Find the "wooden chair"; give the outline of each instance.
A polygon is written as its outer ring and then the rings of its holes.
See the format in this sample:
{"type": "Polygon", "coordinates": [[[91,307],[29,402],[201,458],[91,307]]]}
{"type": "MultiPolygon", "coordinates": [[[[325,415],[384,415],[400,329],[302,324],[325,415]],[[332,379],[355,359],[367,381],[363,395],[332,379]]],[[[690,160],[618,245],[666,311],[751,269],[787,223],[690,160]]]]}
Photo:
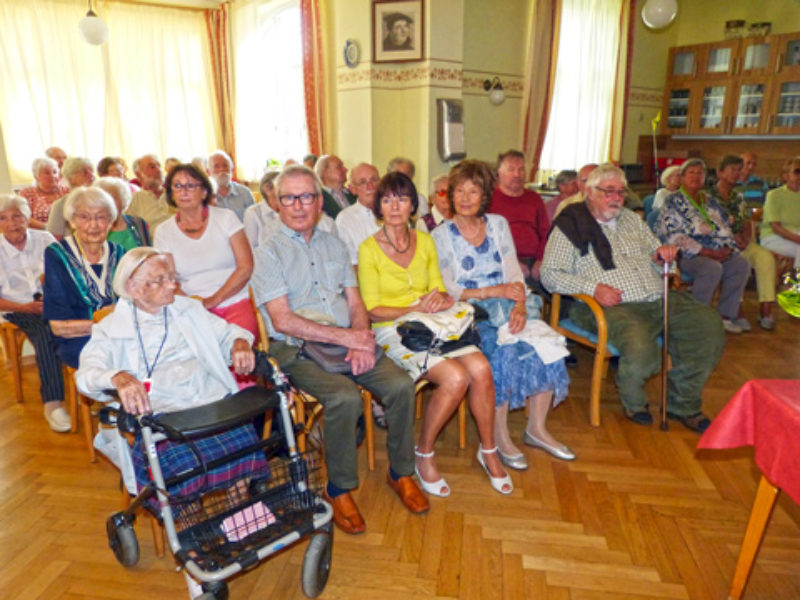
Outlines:
{"type": "Polygon", "coordinates": [[[590,423],[597,428],[600,424],[600,398],[603,381],[607,375],[609,359],[620,354],[617,349],[608,344],[608,336],[607,325],[603,311],[599,304],[590,296],[582,294],[574,295],[575,299],[586,303],[594,315],[597,326],[597,335],[582,329],[569,319],[559,319],[561,303],[561,294],[555,293],[552,296],[550,312],[550,326],[559,333],[570,339],[595,350],[590,392],[590,423]]]}
{"type": "MultiPolygon", "coordinates": [[[[321,417],[323,410],[322,402],[303,390],[293,396],[294,402],[292,408],[295,420],[303,425],[303,429],[296,435],[299,452],[305,452],[307,445],[307,434],[321,417]]],[[[367,390],[359,386],[363,404],[363,413],[365,421],[365,440],[369,470],[373,472],[375,459],[374,450],[374,430],[372,406],[372,394],[367,390]]],[[[258,325],[259,339],[256,344],[257,349],[267,353],[269,348],[269,339],[264,320],[259,310],[254,297],[252,288],[250,288],[249,294],[258,325]]]]}
{"type": "Polygon", "coordinates": [[[23,345],[26,337],[23,331],[13,324],[7,321],[0,321],[0,325],[2,328],[2,338],[7,360],[10,364],[10,368],[12,377],[16,401],[19,403],[23,402],[22,370],[21,358],[23,345]]]}
{"type": "MultiPolygon", "coordinates": [[[[76,369],[65,364],[62,369],[64,380],[65,397],[71,420],[71,432],[75,433],[77,429],[78,410],[80,406],[80,418],[90,462],[95,463],[97,459],[94,444],[94,428],[91,411],[94,400],[78,392],[74,377],[76,369]]],[[[94,313],[92,319],[94,323],[98,323],[115,309],[113,304],[102,308],[94,313]]]]}
{"type": "MultiPolygon", "coordinates": [[[[459,441],[459,448],[463,450],[466,446],[466,397],[464,397],[459,404],[458,411],[459,441]]],[[[418,421],[422,415],[422,398],[424,390],[429,386],[434,385],[423,377],[417,381],[415,391],[415,417],[418,421]]]]}

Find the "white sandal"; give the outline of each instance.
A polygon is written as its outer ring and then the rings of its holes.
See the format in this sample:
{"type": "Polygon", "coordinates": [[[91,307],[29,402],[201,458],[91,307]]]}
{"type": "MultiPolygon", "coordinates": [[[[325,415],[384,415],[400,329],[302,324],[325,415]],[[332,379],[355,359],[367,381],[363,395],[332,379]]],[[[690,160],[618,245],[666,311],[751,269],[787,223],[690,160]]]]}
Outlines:
{"type": "MultiPolygon", "coordinates": [[[[423,479],[415,463],[415,472],[422,488],[426,493],[442,498],[450,496],[451,491],[444,478],[440,478],[438,481],[432,482],[428,482],[423,479]],[[447,491],[442,492],[442,488],[447,491]]],[[[419,452],[418,448],[415,446],[414,452],[416,457],[425,458],[431,458],[434,456],[434,452],[426,453],[419,452]]]]}
{"type": "Polygon", "coordinates": [[[513,484],[509,475],[507,474],[502,477],[493,477],[490,472],[483,459],[483,454],[492,454],[498,452],[498,447],[496,446],[492,449],[487,450],[480,446],[479,447],[477,458],[478,463],[482,466],[489,478],[492,486],[496,491],[507,496],[513,492],[513,484]],[[507,485],[509,489],[503,489],[507,485]]]}

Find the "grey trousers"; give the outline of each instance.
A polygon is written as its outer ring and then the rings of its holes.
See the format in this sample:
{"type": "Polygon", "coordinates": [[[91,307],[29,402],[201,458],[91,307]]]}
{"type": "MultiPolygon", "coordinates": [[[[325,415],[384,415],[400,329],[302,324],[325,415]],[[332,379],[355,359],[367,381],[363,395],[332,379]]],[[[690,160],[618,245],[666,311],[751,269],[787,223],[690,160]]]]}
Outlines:
{"type": "MultiPolygon", "coordinates": [[[[670,291],[669,300],[669,333],[668,348],[673,364],[668,376],[667,407],[670,412],[684,416],[691,416],[701,411],[703,387],[718,361],[724,348],[725,336],[720,318],[712,309],[695,301],[687,293],[670,291]]],[[[659,371],[661,364],[661,351],[656,340],[663,332],[663,301],[625,303],[603,309],[607,321],[609,342],[619,349],[620,355],[616,379],[622,404],[630,413],[647,410],[648,402],[644,387],[646,380],[659,371]]],[[[587,305],[581,302],[574,302],[569,315],[581,328],[596,331],[595,319],[587,305]]]]}
{"type": "Polygon", "coordinates": [[[329,373],[320,368],[315,361],[297,356],[298,348],[279,341],[270,340],[269,352],[300,389],[314,395],[323,404],[324,440],[329,480],[339,488],[352,489],[358,486],[356,442],[356,421],[363,411],[363,405],[358,385],[362,386],[378,397],[385,408],[388,429],[387,438],[387,450],[391,468],[401,476],[413,475],[414,469],[414,408],[415,386],[409,376],[388,357],[382,357],[370,371],[357,376],[329,373]]]}
{"type": "Polygon", "coordinates": [[[738,317],[740,304],[750,271],[750,263],[743,257],[737,253],[724,262],[720,262],[710,258],[701,256],[685,257],[680,260],[680,269],[693,276],[692,289],[692,295],[697,301],[710,306],[715,289],[721,284],[721,292],[716,311],[725,319],[734,319],[738,317]]]}

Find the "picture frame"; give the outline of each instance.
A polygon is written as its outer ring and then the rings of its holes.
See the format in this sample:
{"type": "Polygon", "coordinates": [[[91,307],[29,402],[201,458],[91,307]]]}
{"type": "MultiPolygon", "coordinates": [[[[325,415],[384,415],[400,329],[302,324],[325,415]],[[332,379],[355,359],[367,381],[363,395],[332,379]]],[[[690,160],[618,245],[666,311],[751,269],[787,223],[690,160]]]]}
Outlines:
{"type": "Polygon", "coordinates": [[[407,62],[422,61],[424,57],[424,0],[373,0],[372,11],[372,37],[373,63],[407,62]]]}

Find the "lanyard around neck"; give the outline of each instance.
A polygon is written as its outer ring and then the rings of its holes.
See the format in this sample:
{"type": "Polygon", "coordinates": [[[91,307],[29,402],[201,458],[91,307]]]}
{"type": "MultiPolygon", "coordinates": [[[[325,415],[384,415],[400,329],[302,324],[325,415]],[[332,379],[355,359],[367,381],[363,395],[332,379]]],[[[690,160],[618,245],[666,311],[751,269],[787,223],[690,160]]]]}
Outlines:
{"type": "MultiPolygon", "coordinates": [[[[713,221],[710,216],[705,207],[705,203],[701,205],[684,189],[686,188],[681,187],[681,191],[685,197],[687,197],[692,205],[699,213],[706,223],[711,227],[712,231],[714,231],[717,229],[717,225],[713,221]]],[[[700,194],[705,196],[705,194],[701,189],[700,194]]]]}
{"type": "Polygon", "coordinates": [[[167,307],[163,307],[164,325],[164,334],[152,364],[152,366],[148,361],[142,337],[138,320],[138,313],[135,304],[133,307],[134,321],[141,353],[145,366],[147,379],[150,379],[164,347],[168,334],[167,311],[167,307]]]}

